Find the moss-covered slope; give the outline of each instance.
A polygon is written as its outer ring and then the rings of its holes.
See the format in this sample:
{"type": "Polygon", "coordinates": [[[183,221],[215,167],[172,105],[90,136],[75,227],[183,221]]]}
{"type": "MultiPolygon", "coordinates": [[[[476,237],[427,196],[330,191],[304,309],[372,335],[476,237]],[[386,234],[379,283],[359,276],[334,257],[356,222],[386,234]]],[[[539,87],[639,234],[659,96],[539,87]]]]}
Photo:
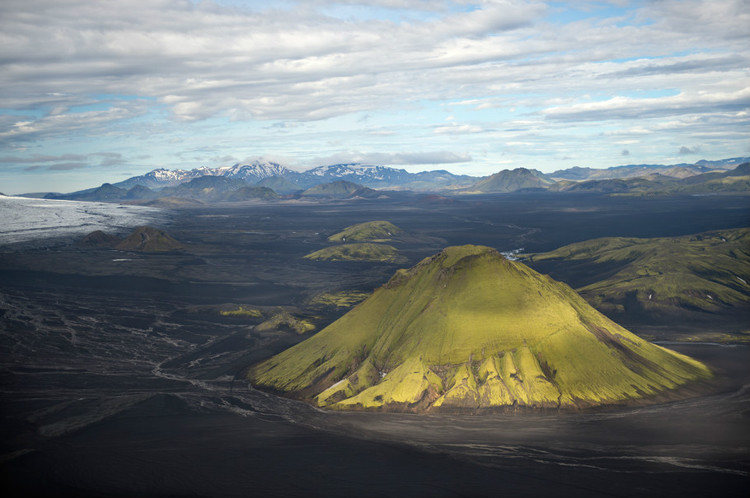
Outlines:
{"type": "Polygon", "coordinates": [[[249,378],[255,385],[309,400],[321,406],[338,409],[389,409],[418,411],[433,408],[460,408],[589,406],[646,397],[711,375],[701,363],[642,340],[596,311],[570,288],[536,272],[521,263],[507,260],[493,249],[479,246],[451,247],[407,270],[399,270],[391,280],[358,306],[313,337],[250,369],[249,378]]]}
{"type": "Polygon", "coordinates": [[[400,256],[397,249],[392,246],[384,244],[366,243],[353,243],[329,247],[319,250],[304,256],[306,259],[315,260],[342,261],[359,261],[382,262],[401,262],[404,258],[400,256]]]}
{"type": "Polygon", "coordinates": [[[327,239],[331,242],[351,242],[384,241],[392,239],[394,236],[403,232],[400,228],[387,221],[372,221],[349,226],[342,231],[332,235],[327,239]]]}
{"type": "Polygon", "coordinates": [[[596,263],[622,263],[622,267],[610,277],[583,287],[577,290],[593,305],[604,312],[623,312],[627,306],[637,306],[647,312],[669,314],[686,310],[715,312],[731,308],[746,308],[750,303],[750,229],[745,228],[678,237],[642,239],[638,238],[602,238],[564,246],[554,251],[530,256],[532,262],[549,260],[572,261],[581,260],[596,263]]]}

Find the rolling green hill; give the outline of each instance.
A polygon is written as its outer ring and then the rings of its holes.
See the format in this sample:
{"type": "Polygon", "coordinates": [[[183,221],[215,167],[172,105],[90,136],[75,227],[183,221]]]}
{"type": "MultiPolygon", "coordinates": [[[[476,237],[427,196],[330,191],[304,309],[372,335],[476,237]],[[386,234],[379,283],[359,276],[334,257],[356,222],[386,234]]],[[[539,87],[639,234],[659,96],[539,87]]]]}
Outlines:
{"type": "Polygon", "coordinates": [[[399,254],[397,249],[392,246],[384,244],[366,243],[353,243],[329,247],[319,250],[304,256],[305,259],[316,260],[339,261],[361,261],[384,262],[400,262],[404,260],[399,254]]]}
{"type": "Polygon", "coordinates": [[[621,269],[607,278],[577,289],[596,309],[607,312],[620,312],[637,307],[646,312],[666,314],[680,313],[686,311],[718,312],[723,310],[747,308],[750,304],[750,228],[720,231],[680,237],[643,239],[635,238],[602,238],[564,246],[554,251],[528,256],[530,263],[550,260],[569,261],[589,261],[593,263],[622,263],[621,269]]]}
{"type": "Polygon", "coordinates": [[[424,411],[430,409],[472,409],[514,407],[580,407],[621,402],[651,396],[712,375],[701,363],[640,339],[595,310],[566,285],[539,274],[521,263],[504,259],[495,249],[479,246],[450,247],[407,270],[399,270],[388,283],[375,291],[370,297],[316,335],[251,368],[248,374],[252,384],[334,409],[374,409],[424,411]]]}
{"type": "Polygon", "coordinates": [[[393,236],[404,232],[400,228],[387,221],[372,221],[349,226],[342,231],[328,237],[329,242],[338,242],[355,241],[359,242],[374,241],[381,241],[390,240],[393,236]]]}

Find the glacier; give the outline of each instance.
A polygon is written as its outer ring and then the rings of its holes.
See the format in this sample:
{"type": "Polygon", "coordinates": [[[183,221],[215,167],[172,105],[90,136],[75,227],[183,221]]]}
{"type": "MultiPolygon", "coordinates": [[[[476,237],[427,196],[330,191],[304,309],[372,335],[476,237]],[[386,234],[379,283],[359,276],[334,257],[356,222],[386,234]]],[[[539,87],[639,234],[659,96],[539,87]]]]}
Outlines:
{"type": "Polygon", "coordinates": [[[157,208],[138,206],[126,206],[106,203],[0,196],[0,245],[5,245],[44,239],[86,234],[96,230],[100,230],[111,233],[127,228],[162,221],[165,217],[165,213],[157,208]]]}

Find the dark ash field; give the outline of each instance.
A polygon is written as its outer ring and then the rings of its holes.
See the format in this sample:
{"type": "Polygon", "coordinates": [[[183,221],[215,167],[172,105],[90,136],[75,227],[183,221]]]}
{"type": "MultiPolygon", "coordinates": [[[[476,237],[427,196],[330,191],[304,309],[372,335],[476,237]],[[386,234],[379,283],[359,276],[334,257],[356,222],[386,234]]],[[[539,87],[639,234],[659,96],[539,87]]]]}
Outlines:
{"type": "MultiPolygon", "coordinates": [[[[11,496],[702,496],[745,496],[750,487],[750,359],[746,345],[670,342],[667,346],[706,362],[717,373],[715,383],[686,400],[641,407],[615,407],[580,413],[524,413],[468,416],[361,413],[330,413],[252,389],[243,379],[244,369],[315,333],[299,334],[288,325],[255,328],[263,318],[222,312],[252,307],[266,317],[285,312],[320,329],[348,309],[315,303],[316,295],[345,291],[368,292],[387,281],[397,268],[409,266],[451,244],[484,244],[502,251],[544,252],[574,242],[605,236],[662,237],[750,226],[750,202],[743,196],[641,198],[543,193],[447,198],[402,194],[389,199],[323,203],[241,204],[171,211],[163,229],[185,246],[178,252],[151,254],[79,247],[73,237],[0,248],[0,398],[2,405],[2,487],[11,496]],[[307,261],[302,256],[331,244],[325,238],[351,224],[386,219],[410,235],[395,244],[407,264],[307,261]]],[[[657,341],[674,341],[696,329],[692,320],[654,327],[642,316],[624,317],[624,325],[657,341]]],[[[575,287],[612,270],[604,267],[540,268],[575,287]]],[[[737,326],[738,316],[711,316],[700,326],[718,332],[737,326]]]]}

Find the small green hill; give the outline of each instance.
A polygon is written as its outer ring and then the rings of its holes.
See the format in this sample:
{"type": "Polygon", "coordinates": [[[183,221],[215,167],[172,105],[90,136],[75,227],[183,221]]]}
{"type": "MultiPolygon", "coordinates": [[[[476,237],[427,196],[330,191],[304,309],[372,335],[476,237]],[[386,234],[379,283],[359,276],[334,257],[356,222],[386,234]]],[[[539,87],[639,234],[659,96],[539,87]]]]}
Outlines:
{"type": "Polygon", "coordinates": [[[732,308],[741,309],[750,305],[750,229],[746,228],[678,237],[642,239],[638,238],[602,238],[568,245],[547,253],[528,255],[530,263],[554,260],[565,261],[589,261],[593,263],[621,263],[619,270],[607,278],[577,289],[597,309],[607,312],[622,312],[635,306],[647,312],[669,314],[691,311],[716,312],[732,308]]]}
{"type": "Polygon", "coordinates": [[[359,242],[374,241],[386,241],[403,232],[400,228],[387,221],[372,221],[349,226],[342,231],[328,237],[329,242],[340,242],[355,241],[359,242]]]}
{"type": "Polygon", "coordinates": [[[182,245],[166,233],[158,229],[148,226],[142,226],[136,228],[133,233],[115,247],[116,249],[125,251],[148,252],[168,252],[181,249],[182,245]]]}
{"type": "Polygon", "coordinates": [[[400,262],[404,260],[399,254],[397,249],[389,245],[370,243],[353,243],[329,247],[319,250],[304,256],[305,259],[316,260],[341,261],[359,261],[382,262],[400,262]]]}
{"type": "Polygon", "coordinates": [[[249,369],[249,379],[256,386],[310,401],[322,407],[337,409],[374,409],[424,411],[430,409],[471,409],[514,407],[580,407],[621,402],[651,396],[712,375],[704,365],[687,357],[644,341],[597,312],[568,286],[537,273],[521,263],[504,259],[495,249],[479,246],[450,247],[407,270],[399,270],[386,285],[318,334],[249,369]]]}

